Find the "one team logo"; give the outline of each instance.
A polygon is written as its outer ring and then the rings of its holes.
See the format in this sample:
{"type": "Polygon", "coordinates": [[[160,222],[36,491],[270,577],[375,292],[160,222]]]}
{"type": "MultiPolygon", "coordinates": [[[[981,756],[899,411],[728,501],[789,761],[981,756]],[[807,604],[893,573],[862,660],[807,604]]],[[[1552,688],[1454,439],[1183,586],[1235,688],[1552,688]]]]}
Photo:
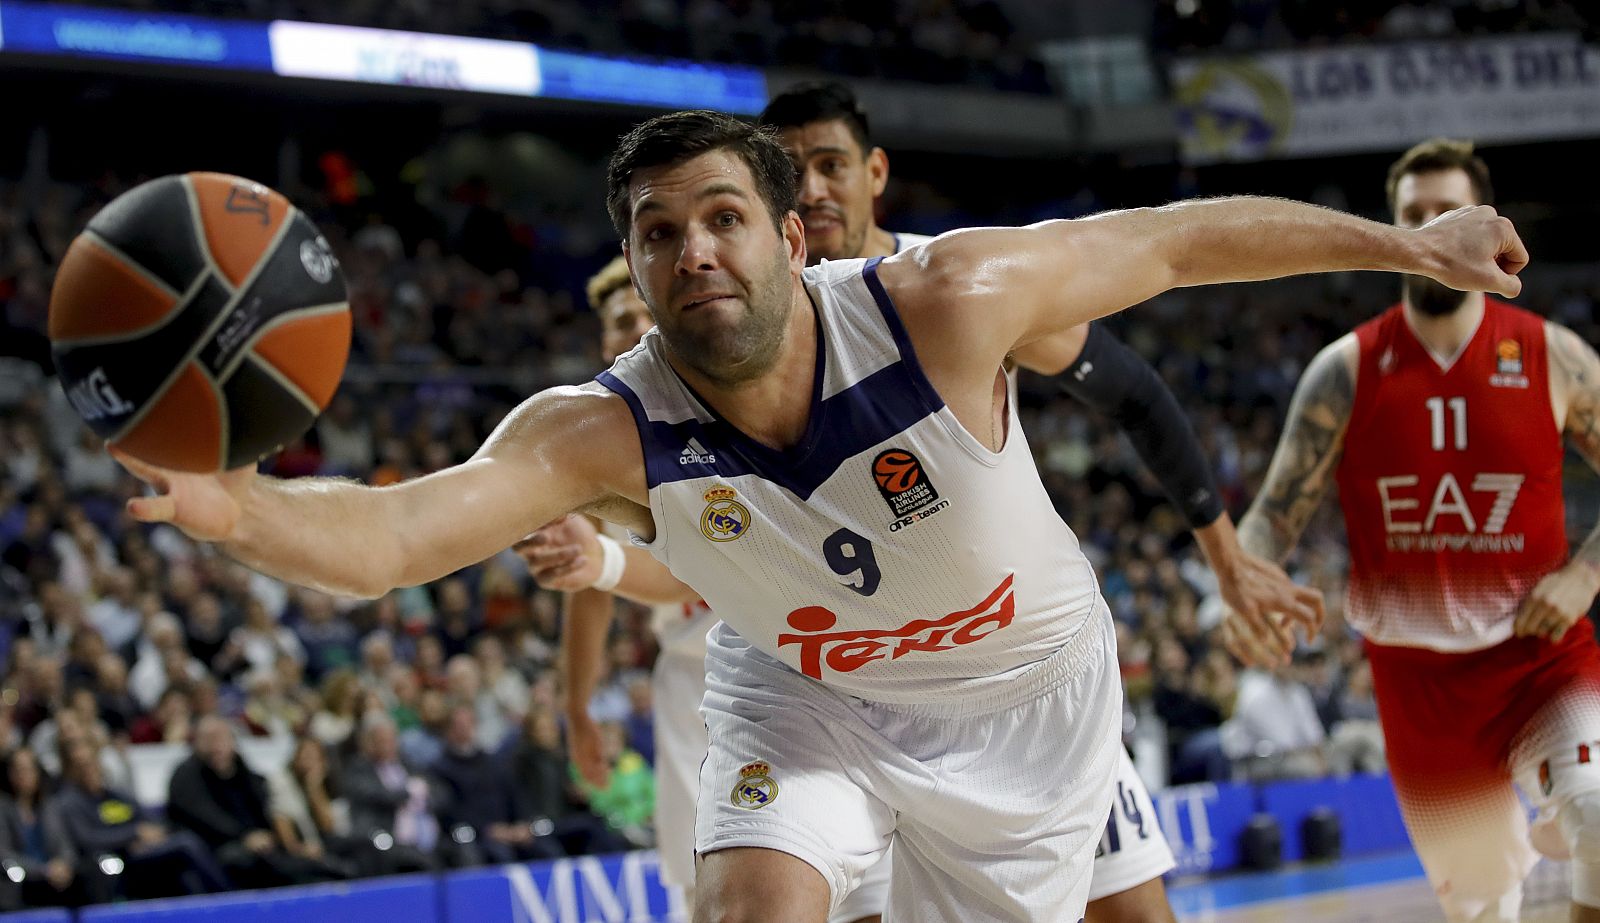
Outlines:
{"type": "Polygon", "coordinates": [[[893,532],[948,507],[949,501],[940,501],[939,495],[918,458],[907,450],[891,448],[880,453],[874,460],[872,467],[873,478],[881,494],[897,519],[889,528],[893,532]]]}
{"type": "Polygon", "coordinates": [[[739,769],[740,778],[732,790],[731,801],[734,806],[751,810],[757,810],[766,806],[774,801],[778,793],[778,785],[771,777],[771,767],[767,762],[758,760],[747,764],[739,769]]]}
{"type": "Polygon", "coordinates": [[[702,495],[707,503],[701,518],[701,530],[708,539],[717,542],[729,542],[742,537],[750,528],[751,518],[748,508],[737,500],[736,490],[725,486],[718,486],[708,490],[702,495]]]}

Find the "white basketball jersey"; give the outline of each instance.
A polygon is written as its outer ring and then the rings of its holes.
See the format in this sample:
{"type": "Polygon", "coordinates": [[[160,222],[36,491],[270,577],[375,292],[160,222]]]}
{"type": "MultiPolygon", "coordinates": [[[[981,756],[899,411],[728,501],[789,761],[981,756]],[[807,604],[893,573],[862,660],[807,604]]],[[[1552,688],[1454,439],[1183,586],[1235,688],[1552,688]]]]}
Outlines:
{"type": "MultiPolygon", "coordinates": [[[[674,654],[696,659],[703,662],[706,648],[705,635],[717,620],[703,600],[691,603],[650,605],[650,624],[662,654],[674,654]]],[[[618,541],[629,541],[628,533],[622,527],[609,523],[601,523],[604,534],[618,541]]],[[[699,703],[695,701],[693,705],[697,708],[699,703]]]]}
{"type": "Polygon", "coordinates": [[[701,590],[726,626],[754,646],[805,675],[871,701],[918,702],[985,690],[1061,647],[1088,619],[1098,594],[1095,575],[1043,488],[1013,406],[1004,450],[994,453],[966,432],[923,375],[895,309],[878,279],[876,259],[826,262],[803,272],[818,318],[817,366],[807,429],[797,445],[779,451],[757,443],[717,416],[670,368],[659,333],[652,331],[598,380],[628,401],[640,433],[656,537],[645,546],[681,579],[701,590]]]}

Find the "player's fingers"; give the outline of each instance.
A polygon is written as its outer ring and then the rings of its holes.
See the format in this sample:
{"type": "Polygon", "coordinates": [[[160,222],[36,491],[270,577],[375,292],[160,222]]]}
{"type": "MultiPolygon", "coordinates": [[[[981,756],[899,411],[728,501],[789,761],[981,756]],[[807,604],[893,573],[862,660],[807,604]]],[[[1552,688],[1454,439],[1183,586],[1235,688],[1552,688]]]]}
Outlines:
{"type": "Polygon", "coordinates": [[[1530,255],[1515,228],[1509,220],[1503,219],[1505,223],[1505,232],[1507,236],[1498,263],[1505,272],[1514,275],[1520,272],[1530,262],[1530,255]]]}
{"type": "Polygon", "coordinates": [[[1505,298],[1515,298],[1521,293],[1522,283],[1518,277],[1502,271],[1496,273],[1496,282],[1493,291],[1505,298]]]}
{"type": "Polygon", "coordinates": [[[1324,595],[1320,590],[1308,587],[1300,587],[1296,594],[1311,611],[1311,621],[1306,625],[1309,635],[1315,635],[1320,631],[1326,617],[1326,609],[1324,595]]]}
{"type": "Polygon", "coordinates": [[[170,495],[160,495],[129,498],[126,505],[127,512],[137,521],[151,523],[172,521],[176,513],[176,503],[170,495]]]}
{"type": "Polygon", "coordinates": [[[1278,662],[1279,656],[1272,643],[1266,639],[1272,637],[1272,632],[1260,621],[1253,622],[1241,612],[1237,617],[1226,620],[1224,624],[1224,646],[1245,665],[1266,667],[1278,662]]]}
{"type": "Polygon", "coordinates": [[[1553,610],[1544,599],[1535,599],[1528,612],[1524,626],[1523,635],[1531,637],[1542,637],[1546,635],[1553,610]]]}
{"type": "Polygon", "coordinates": [[[1291,633],[1295,623],[1301,626],[1309,633],[1314,632],[1318,620],[1317,611],[1312,602],[1298,593],[1293,593],[1283,602],[1277,614],[1281,617],[1280,625],[1291,633]]]}
{"type": "Polygon", "coordinates": [[[108,448],[109,454],[121,465],[141,480],[153,486],[162,491],[169,489],[170,483],[166,475],[162,470],[130,456],[116,448],[108,448]]]}

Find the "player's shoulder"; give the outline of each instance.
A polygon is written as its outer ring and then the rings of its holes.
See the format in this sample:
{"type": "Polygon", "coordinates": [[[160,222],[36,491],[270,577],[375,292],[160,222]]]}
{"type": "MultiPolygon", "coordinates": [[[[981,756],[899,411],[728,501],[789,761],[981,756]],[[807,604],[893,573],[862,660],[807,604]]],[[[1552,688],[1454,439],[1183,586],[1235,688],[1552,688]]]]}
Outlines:
{"type": "Polygon", "coordinates": [[[1314,356],[1307,368],[1307,376],[1315,375],[1322,376],[1335,375],[1342,370],[1346,375],[1354,376],[1359,366],[1361,343],[1358,331],[1348,332],[1324,347],[1314,356]]]}
{"type": "Polygon", "coordinates": [[[544,444],[552,441],[575,446],[606,445],[621,437],[631,437],[634,432],[633,416],[625,398],[595,381],[582,384],[558,386],[543,390],[529,397],[507,414],[496,429],[494,440],[510,445],[532,442],[544,444]]]}

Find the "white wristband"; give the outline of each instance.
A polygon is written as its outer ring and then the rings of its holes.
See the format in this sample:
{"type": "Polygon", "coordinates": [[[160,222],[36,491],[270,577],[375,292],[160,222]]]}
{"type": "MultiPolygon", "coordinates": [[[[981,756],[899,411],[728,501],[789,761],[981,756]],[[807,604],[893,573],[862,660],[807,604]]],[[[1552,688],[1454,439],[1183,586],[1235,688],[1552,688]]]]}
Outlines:
{"type": "Polygon", "coordinates": [[[609,592],[615,588],[623,575],[627,562],[624,550],[618,542],[608,536],[602,534],[597,536],[602,553],[601,572],[592,585],[593,589],[609,592]]]}

